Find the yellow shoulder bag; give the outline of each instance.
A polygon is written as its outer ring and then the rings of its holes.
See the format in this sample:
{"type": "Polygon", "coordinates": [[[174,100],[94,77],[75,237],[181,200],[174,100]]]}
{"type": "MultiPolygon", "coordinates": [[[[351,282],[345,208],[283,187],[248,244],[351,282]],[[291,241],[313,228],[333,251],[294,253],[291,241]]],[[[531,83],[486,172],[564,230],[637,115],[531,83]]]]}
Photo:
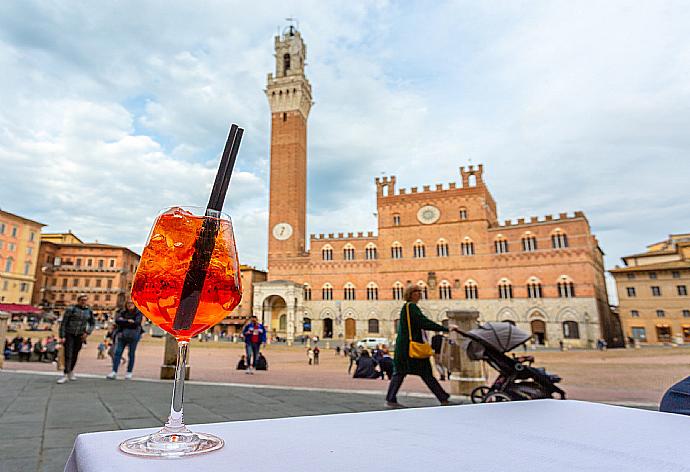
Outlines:
{"type": "Polygon", "coordinates": [[[426,343],[422,342],[416,342],[412,340],[411,329],[410,315],[409,308],[409,302],[406,305],[406,310],[408,326],[409,344],[409,357],[415,359],[428,359],[433,355],[433,351],[430,345],[426,343]]]}

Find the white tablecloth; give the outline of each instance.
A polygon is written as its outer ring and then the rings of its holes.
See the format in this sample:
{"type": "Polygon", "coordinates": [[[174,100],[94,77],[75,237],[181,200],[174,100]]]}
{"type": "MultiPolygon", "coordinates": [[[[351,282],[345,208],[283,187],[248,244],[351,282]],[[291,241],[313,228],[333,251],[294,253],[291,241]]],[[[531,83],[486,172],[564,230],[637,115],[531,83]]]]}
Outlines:
{"type": "Polygon", "coordinates": [[[222,437],[227,445],[219,451],[185,459],[141,459],[122,454],[117,447],[122,440],[155,430],[146,429],[83,434],[78,436],[65,470],[69,472],[100,471],[163,471],[167,472],[184,471],[341,471],[369,470],[384,471],[506,471],[510,472],[595,471],[655,472],[690,471],[690,417],[576,401],[543,400],[537,401],[429,408],[208,424],[193,426],[193,430],[208,432],[222,437]]]}

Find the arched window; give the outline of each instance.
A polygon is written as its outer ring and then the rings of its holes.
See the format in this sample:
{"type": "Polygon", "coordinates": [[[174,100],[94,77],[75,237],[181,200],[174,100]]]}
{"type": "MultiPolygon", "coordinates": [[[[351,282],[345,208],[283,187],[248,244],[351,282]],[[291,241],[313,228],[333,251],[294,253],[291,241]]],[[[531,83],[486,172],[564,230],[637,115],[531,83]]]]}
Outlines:
{"type": "Polygon", "coordinates": [[[401,259],[403,256],[403,250],[402,245],[398,242],[397,241],[392,244],[391,249],[391,257],[394,259],[401,259]]]}
{"type": "Polygon", "coordinates": [[[522,240],[522,246],[524,252],[532,252],[537,250],[537,242],[536,238],[532,233],[528,231],[523,235],[522,240]]]}
{"type": "Polygon", "coordinates": [[[367,286],[367,300],[378,300],[378,289],[377,285],[373,282],[370,282],[367,286]]]}
{"type": "Polygon", "coordinates": [[[503,236],[502,235],[498,235],[494,241],[496,254],[504,254],[509,252],[507,239],[503,236]]]}
{"type": "Polygon", "coordinates": [[[290,54],[286,53],[283,57],[283,61],[284,71],[287,73],[291,66],[291,61],[290,54]]]}
{"type": "Polygon", "coordinates": [[[464,289],[465,287],[465,298],[469,300],[479,299],[478,298],[478,287],[475,281],[471,280],[468,280],[465,284],[464,289]]]}
{"type": "Polygon", "coordinates": [[[543,298],[542,283],[535,277],[531,277],[527,283],[527,288],[528,298],[533,299],[539,299],[543,298]]]}
{"type": "Polygon", "coordinates": [[[323,285],[322,290],[322,299],[325,300],[332,300],[333,298],[333,288],[331,284],[327,283],[323,285]]]}
{"type": "Polygon", "coordinates": [[[452,299],[452,291],[450,283],[446,280],[443,280],[439,285],[439,298],[443,300],[447,300],[452,299]]]}
{"type": "Polygon", "coordinates": [[[281,314],[279,318],[279,330],[281,331],[285,331],[287,328],[287,318],[285,314],[281,314]]]}
{"type": "Polygon", "coordinates": [[[448,244],[445,239],[439,239],[436,245],[436,250],[438,258],[439,257],[448,257],[449,255],[449,249],[448,244]]]}
{"type": "Polygon", "coordinates": [[[343,254],[344,260],[350,260],[350,261],[355,259],[355,249],[353,245],[349,243],[347,244],[346,244],[343,250],[343,254]]]}
{"type": "Polygon", "coordinates": [[[472,256],[475,254],[475,250],[474,245],[472,241],[469,237],[465,237],[462,243],[461,244],[461,254],[464,256],[472,256]]]}
{"type": "Polygon", "coordinates": [[[561,276],[557,284],[558,288],[559,298],[571,298],[575,297],[574,282],[567,276],[561,276]]]}
{"type": "Polygon", "coordinates": [[[394,300],[401,300],[403,299],[404,289],[403,284],[398,281],[396,281],[392,289],[392,296],[394,300]]]}
{"type": "Polygon", "coordinates": [[[379,320],[373,318],[368,320],[368,332],[371,333],[379,333],[379,320]]]}
{"type": "Polygon", "coordinates": [[[428,298],[428,288],[426,284],[422,281],[417,282],[418,287],[421,289],[421,299],[423,300],[427,300],[428,298]]]}
{"type": "Polygon", "coordinates": [[[352,283],[348,282],[345,286],[343,290],[344,290],[344,299],[347,300],[356,300],[355,287],[352,283]]]}
{"type": "Polygon", "coordinates": [[[563,337],[566,339],[579,339],[580,337],[579,330],[579,326],[577,322],[573,321],[565,321],[562,323],[563,329],[563,337]]]}
{"type": "Polygon", "coordinates": [[[562,249],[568,247],[568,242],[567,235],[560,230],[561,229],[556,229],[551,236],[552,247],[555,249],[562,249]]]}
{"type": "Polygon", "coordinates": [[[305,283],[303,287],[304,300],[306,301],[310,301],[312,298],[312,292],[311,288],[309,284],[305,283]]]}
{"type": "Polygon", "coordinates": [[[513,298],[513,294],[512,285],[509,280],[504,278],[499,281],[498,288],[498,294],[500,299],[508,300],[513,298]]]}
{"type": "Polygon", "coordinates": [[[325,261],[332,261],[333,259],[333,250],[332,246],[328,245],[325,245],[322,249],[322,259],[325,261]]]}
{"type": "Polygon", "coordinates": [[[304,317],[303,320],[303,331],[306,332],[311,332],[312,328],[311,319],[307,317],[304,317]]]}
{"type": "Polygon", "coordinates": [[[372,243],[368,243],[365,249],[365,258],[368,260],[373,260],[377,259],[377,249],[376,245],[372,243]]]}
{"type": "Polygon", "coordinates": [[[424,258],[425,256],[425,247],[424,243],[420,240],[418,240],[414,243],[413,250],[413,257],[418,258],[424,258]]]}
{"type": "Polygon", "coordinates": [[[459,219],[462,220],[467,220],[468,216],[467,209],[463,207],[459,209],[459,219]]]}
{"type": "Polygon", "coordinates": [[[399,214],[394,214],[393,217],[393,225],[396,226],[400,226],[401,223],[400,216],[399,214]]]}

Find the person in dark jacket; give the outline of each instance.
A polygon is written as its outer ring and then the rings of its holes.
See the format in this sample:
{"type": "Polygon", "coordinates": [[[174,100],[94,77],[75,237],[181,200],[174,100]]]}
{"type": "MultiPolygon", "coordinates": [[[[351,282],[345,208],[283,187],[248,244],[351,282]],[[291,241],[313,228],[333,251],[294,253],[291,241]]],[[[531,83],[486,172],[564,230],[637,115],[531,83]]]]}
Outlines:
{"type": "Polygon", "coordinates": [[[384,377],[387,376],[388,380],[391,380],[393,374],[394,366],[393,361],[388,350],[385,345],[381,350],[381,358],[379,362],[378,361],[380,371],[381,379],[384,380],[384,377]]]}
{"type": "MultiPolygon", "coordinates": [[[[447,328],[432,321],[423,315],[416,303],[421,299],[422,290],[417,286],[411,286],[406,289],[404,296],[406,303],[401,310],[395,349],[393,376],[389,385],[385,406],[391,408],[399,408],[404,407],[397,402],[397,394],[407,374],[420,376],[442,405],[450,404],[449,399],[450,395],[445,391],[433,376],[430,359],[416,359],[409,356],[410,329],[408,329],[408,322],[411,329],[411,339],[416,342],[424,342],[422,330],[448,332],[447,328]]],[[[452,330],[457,330],[457,326],[452,326],[452,330]]]]}
{"type": "Polygon", "coordinates": [[[60,344],[64,347],[64,375],[57,380],[57,384],[63,384],[69,380],[76,380],[73,370],[74,370],[81,347],[93,330],[95,326],[95,318],[93,313],[87,303],[88,297],[84,294],[80,294],[77,299],[77,304],[71,306],[66,309],[59,327],[60,344]]]}
{"type": "Polygon", "coordinates": [[[357,366],[353,378],[374,379],[379,378],[381,374],[376,370],[377,363],[369,354],[368,350],[363,350],[359,358],[357,359],[356,364],[357,366]]]}
{"type": "Polygon", "coordinates": [[[690,416],[690,377],[686,377],[686,378],[675,384],[664,394],[661,401],[659,410],[662,412],[681,414],[690,416]]]}
{"type": "Polygon", "coordinates": [[[266,343],[266,331],[263,325],[258,322],[258,318],[256,316],[252,316],[247,324],[242,331],[242,335],[244,339],[247,359],[247,373],[252,375],[255,369],[261,345],[266,343]]]}
{"type": "Polygon", "coordinates": [[[125,379],[131,379],[134,365],[136,348],[141,336],[142,330],[141,324],[143,319],[143,315],[131,300],[126,302],[125,308],[118,312],[115,319],[117,334],[113,336],[116,342],[111,373],[106,376],[107,379],[112,380],[116,379],[119,366],[125,347],[128,347],[128,356],[127,371],[125,375],[125,379]]]}

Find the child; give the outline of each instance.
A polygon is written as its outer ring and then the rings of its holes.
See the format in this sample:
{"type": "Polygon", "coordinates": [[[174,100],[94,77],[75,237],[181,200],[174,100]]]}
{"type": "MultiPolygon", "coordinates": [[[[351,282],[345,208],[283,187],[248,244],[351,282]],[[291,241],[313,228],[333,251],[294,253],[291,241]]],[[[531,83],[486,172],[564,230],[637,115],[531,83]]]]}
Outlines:
{"type": "Polygon", "coordinates": [[[97,350],[98,348],[97,359],[105,359],[105,352],[107,348],[107,347],[104,341],[101,341],[98,345],[97,350]]]}

